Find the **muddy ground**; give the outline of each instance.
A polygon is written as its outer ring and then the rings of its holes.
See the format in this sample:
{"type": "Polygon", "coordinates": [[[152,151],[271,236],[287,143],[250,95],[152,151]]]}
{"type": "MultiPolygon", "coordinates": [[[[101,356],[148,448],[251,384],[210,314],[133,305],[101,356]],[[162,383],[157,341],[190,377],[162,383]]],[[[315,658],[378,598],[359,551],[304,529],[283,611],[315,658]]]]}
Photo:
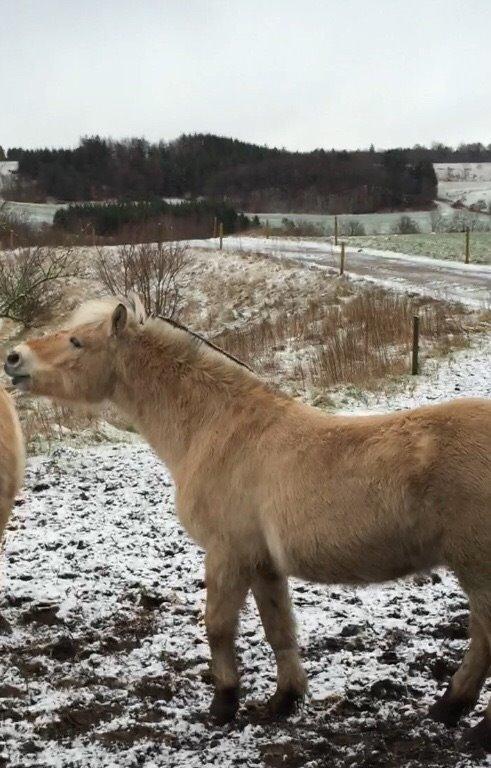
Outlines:
{"type": "Polygon", "coordinates": [[[483,754],[470,753],[461,741],[463,727],[449,731],[426,718],[427,709],[462,657],[467,629],[467,601],[452,577],[444,571],[382,587],[359,590],[294,583],[293,589],[301,646],[310,682],[310,695],[301,712],[283,724],[266,721],[256,704],[274,691],[272,654],[264,641],[255,608],[249,602],[243,618],[239,646],[242,660],[244,702],[236,724],[218,729],[207,722],[206,709],[212,695],[203,620],[204,592],[202,555],[181,529],[173,514],[173,488],[165,471],[147,448],[136,444],[75,450],[66,447],[30,463],[26,495],[16,508],[6,543],[6,578],[0,608],[12,631],[1,635],[0,713],[1,765],[17,768],[60,766],[64,768],[127,766],[258,766],[296,768],[300,766],[419,767],[481,766],[489,764],[483,754]]]}

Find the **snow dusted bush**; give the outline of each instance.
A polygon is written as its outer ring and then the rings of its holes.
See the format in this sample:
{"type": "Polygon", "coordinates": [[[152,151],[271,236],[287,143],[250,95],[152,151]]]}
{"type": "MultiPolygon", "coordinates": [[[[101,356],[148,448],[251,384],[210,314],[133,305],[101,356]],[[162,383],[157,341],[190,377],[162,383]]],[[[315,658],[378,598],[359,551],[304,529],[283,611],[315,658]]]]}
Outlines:
{"type": "Polygon", "coordinates": [[[393,230],[394,234],[420,234],[420,228],[416,221],[407,215],[402,215],[393,230]]]}

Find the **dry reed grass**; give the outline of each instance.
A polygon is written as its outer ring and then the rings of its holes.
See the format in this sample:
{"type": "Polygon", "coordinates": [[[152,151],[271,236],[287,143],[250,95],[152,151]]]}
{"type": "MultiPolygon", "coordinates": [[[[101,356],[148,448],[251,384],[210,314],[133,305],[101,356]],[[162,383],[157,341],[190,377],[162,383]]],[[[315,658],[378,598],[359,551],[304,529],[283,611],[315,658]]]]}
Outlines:
{"type": "Polygon", "coordinates": [[[372,388],[383,378],[407,372],[412,340],[412,318],[415,313],[420,315],[420,336],[422,349],[425,354],[439,354],[465,345],[468,331],[464,309],[431,300],[416,299],[375,289],[368,289],[336,304],[327,304],[312,300],[304,310],[292,312],[290,307],[273,321],[266,320],[239,330],[226,330],[213,339],[227,350],[246,361],[262,374],[274,376],[280,374],[301,383],[303,387],[326,388],[348,383],[372,388]]]}

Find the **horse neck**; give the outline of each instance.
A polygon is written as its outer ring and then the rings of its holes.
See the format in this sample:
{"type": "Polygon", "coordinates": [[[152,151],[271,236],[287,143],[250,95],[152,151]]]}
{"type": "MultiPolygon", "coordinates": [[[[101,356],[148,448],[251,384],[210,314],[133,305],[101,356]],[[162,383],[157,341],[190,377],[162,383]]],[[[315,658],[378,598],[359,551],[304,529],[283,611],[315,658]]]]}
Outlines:
{"type": "Polygon", "coordinates": [[[158,454],[175,476],[185,462],[193,445],[199,443],[199,433],[212,434],[210,427],[227,424],[227,411],[246,406],[247,397],[254,390],[263,386],[260,381],[236,364],[228,361],[213,360],[211,365],[204,365],[201,357],[197,354],[195,364],[188,362],[176,364],[176,352],[149,336],[143,345],[138,337],[126,345],[118,361],[115,390],[112,400],[127,416],[158,454]]]}

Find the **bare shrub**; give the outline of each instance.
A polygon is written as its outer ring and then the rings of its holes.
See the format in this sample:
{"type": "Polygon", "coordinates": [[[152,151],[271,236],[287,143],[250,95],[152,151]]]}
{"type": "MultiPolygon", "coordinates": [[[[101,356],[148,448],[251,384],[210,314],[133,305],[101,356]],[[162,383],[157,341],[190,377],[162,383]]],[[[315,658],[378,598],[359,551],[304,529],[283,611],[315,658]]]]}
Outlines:
{"type": "Polygon", "coordinates": [[[67,279],[79,275],[78,263],[72,248],[61,249],[37,247],[28,247],[2,254],[0,261],[0,317],[11,319],[28,327],[46,317],[53,306],[60,299],[64,284],[67,279]]]}
{"type": "Polygon", "coordinates": [[[419,234],[421,230],[417,222],[408,215],[402,215],[396,224],[393,229],[394,234],[419,234]]]}
{"type": "Polygon", "coordinates": [[[146,313],[174,317],[179,314],[182,300],[179,281],[186,263],[187,247],[178,242],[159,242],[153,243],[126,244],[111,252],[103,249],[98,249],[96,259],[96,269],[99,278],[107,290],[114,295],[126,296],[131,292],[136,292],[142,299],[146,313]]]}
{"type": "Polygon", "coordinates": [[[274,234],[280,236],[311,237],[317,237],[324,236],[325,232],[321,224],[316,223],[305,220],[299,220],[295,221],[285,216],[282,220],[281,227],[274,227],[274,234]]]}
{"type": "Polygon", "coordinates": [[[364,226],[359,220],[355,219],[349,219],[341,222],[340,229],[340,234],[343,236],[362,236],[366,235],[366,231],[364,226]]]}

